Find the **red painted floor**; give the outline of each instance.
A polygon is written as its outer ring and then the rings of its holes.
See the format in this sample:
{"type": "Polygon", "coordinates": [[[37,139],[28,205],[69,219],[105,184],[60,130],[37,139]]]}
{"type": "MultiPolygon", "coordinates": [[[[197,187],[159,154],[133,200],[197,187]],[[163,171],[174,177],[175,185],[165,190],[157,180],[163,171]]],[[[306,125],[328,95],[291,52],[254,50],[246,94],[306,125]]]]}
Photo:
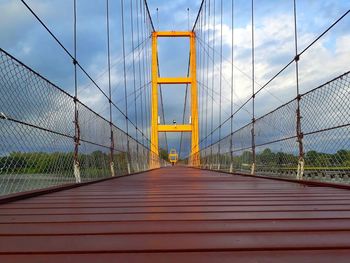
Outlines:
{"type": "Polygon", "coordinates": [[[120,178],[0,205],[0,262],[182,262],[299,262],[350,262],[350,191],[328,187],[306,186],[302,184],[273,180],[212,172],[182,167],[171,167],[120,178]]]}

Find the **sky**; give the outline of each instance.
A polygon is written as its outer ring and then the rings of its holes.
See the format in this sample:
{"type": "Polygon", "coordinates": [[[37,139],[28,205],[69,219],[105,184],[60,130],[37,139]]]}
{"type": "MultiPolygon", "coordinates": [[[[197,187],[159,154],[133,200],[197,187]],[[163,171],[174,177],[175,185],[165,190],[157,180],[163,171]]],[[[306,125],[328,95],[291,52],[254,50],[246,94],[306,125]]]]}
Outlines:
{"type": "MultiPolygon", "coordinates": [[[[5,50],[69,93],[73,94],[74,78],[71,60],[33,17],[20,1],[0,0],[0,10],[3,10],[0,19],[0,46],[5,50]]],[[[294,57],[293,1],[258,0],[255,5],[255,79],[257,88],[264,84],[287,63],[294,57]]],[[[350,15],[344,19],[303,55],[300,64],[300,92],[305,92],[349,70],[350,66],[350,15]]],[[[87,0],[77,0],[78,20],[77,52],[79,61],[106,93],[108,89],[107,62],[106,58],[105,1],[87,0]]],[[[251,94],[251,34],[250,1],[235,0],[234,23],[235,42],[234,46],[234,108],[238,108],[251,94]]],[[[350,8],[350,2],[346,0],[297,0],[298,49],[302,50],[332,23],[350,8]]],[[[187,30],[193,26],[201,1],[197,0],[179,0],[173,1],[149,0],[148,3],[155,30],[187,30]]],[[[27,0],[27,2],[70,52],[73,52],[73,23],[72,0],[27,0]]],[[[112,78],[113,98],[121,109],[125,109],[125,102],[121,99],[124,95],[121,57],[122,57],[120,10],[120,1],[110,0],[111,38],[112,78]]],[[[259,117],[295,97],[294,68],[289,68],[256,97],[256,112],[259,117]]],[[[187,73],[188,51],[188,41],[184,39],[164,39],[159,42],[159,51],[160,74],[164,76],[181,76],[187,73]]],[[[222,119],[226,119],[230,113],[230,100],[232,63],[231,59],[232,45],[231,37],[232,29],[231,1],[223,0],[223,46],[222,119]]],[[[169,123],[175,120],[181,124],[185,90],[185,86],[166,86],[162,87],[165,120],[169,123]]],[[[79,96],[84,103],[103,116],[108,118],[108,110],[105,99],[87,79],[79,75],[79,96]]],[[[220,37],[221,29],[219,13],[217,13],[215,27],[209,23],[203,30],[209,38],[197,40],[197,47],[203,51],[206,43],[213,32],[220,37]]],[[[244,112],[237,116],[236,127],[240,127],[251,120],[251,108],[249,104],[244,112]]],[[[169,147],[179,149],[179,134],[170,134],[168,138],[169,147]]],[[[214,73],[214,80],[218,83],[218,69],[220,62],[216,54],[214,73]]],[[[125,0],[125,20],[129,19],[131,1],[125,0]]],[[[126,55],[132,49],[130,34],[126,36],[126,55]]],[[[125,124],[120,116],[115,118],[117,126],[126,129],[125,124]]],[[[199,67],[197,72],[199,79],[205,81],[203,70],[199,67]]],[[[215,122],[214,126],[218,125],[218,107],[214,106],[215,122]]],[[[130,31],[130,23],[125,24],[126,33],[130,31]]],[[[216,0],[216,10],[220,9],[220,1],[216,0]]],[[[219,51],[219,42],[217,37],[215,50],[219,51]]],[[[129,114],[133,115],[133,110],[129,102],[129,114]]],[[[133,88],[128,83],[128,94],[133,88]]],[[[161,143],[164,147],[164,138],[162,134],[161,143]]],[[[150,48],[148,41],[144,51],[150,48]]],[[[220,98],[215,93],[215,101],[220,98]]],[[[187,109],[186,123],[189,118],[187,109]]],[[[202,136],[206,135],[202,127],[202,136]]],[[[216,93],[219,87],[215,86],[216,93]]]]}

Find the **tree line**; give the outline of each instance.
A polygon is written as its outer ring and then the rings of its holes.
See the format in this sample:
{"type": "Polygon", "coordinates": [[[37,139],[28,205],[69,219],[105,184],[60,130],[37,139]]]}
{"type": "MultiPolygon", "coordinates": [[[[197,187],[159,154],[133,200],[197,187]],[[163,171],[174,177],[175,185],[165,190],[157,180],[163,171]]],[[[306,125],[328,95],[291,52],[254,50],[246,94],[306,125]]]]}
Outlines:
{"type": "MultiPolygon", "coordinates": [[[[55,152],[51,153],[41,152],[12,152],[6,156],[0,157],[0,174],[25,173],[31,174],[40,173],[52,173],[56,172],[63,173],[73,173],[74,152],[70,152],[66,153],[62,152],[55,152]]],[[[101,151],[95,151],[89,154],[80,153],[78,156],[81,166],[88,167],[92,169],[100,170],[108,168],[109,170],[110,155],[109,153],[105,153],[101,151]]],[[[127,164],[127,157],[125,153],[116,153],[113,157],[115,165],[119,168],[125,168],[127,164]]]]}
{"type": "MultiPolygon", "coordinates": [[[[57,171],[61,173],[73,173],[74,152],[70,152],[66,153],[62,152],[47,153],[43,152],[13,152],[0,158],[0,174],[23,173],[35,174],[36,173],[53,173],[57,171]]],[[[334,153],[325,153],[314,151],[309,151],[304,154],[305,165],[311,167],[350,167],[350,150],[341,149],[334,153]]],[[[295,166],[298,162],[298,156],[280,151],[275,153],[271,149],[267,148],[261,152],[256,154],[256,164],[262,166],[278,167],[282,166],[287,167],[295,166]]],[[[105,153],[101,151],[95,151],[89,154],[79,154],[79,159],[82,166],[98,170],[106,169],[109,165],[110,157],[109,153],[105,153]]],[[[236,167],[243,164],[251,165],[253,159],[252,152],[248,151],[244,151],[241,155],[235,155],[232,161],[236,167]]],[[[227,154],[213,154],[212,156],[202,157],[202,162],[210,162],[231,163],[231,158],[229,153],[227,154]]],[[[125,153],[116,153],[113,157],[115,165],[117,169],[126,169],[128,155],[125,153]]],[[[168,154],[166,150],[160,149],[160,159],[168,160],[168,154]]],[[[138,162],[138,160],[128,157],[133,162],[138,162]]]]}
{"type": "MultiPolygon", "coordinates": [[[[350,150],[341,149],[334,153],[326,153],[318,152],[313,150],[305,153],[304,156],[305,165],[311,167],[350,167],[350,150]]],[[[267,148],[261,152],[256,154],[256,164],[262,166],[269,166],[273,167],[280,166],[293,166],[297,165],[299,157],[297,155],[280,151],[278,152],[273,152],[271,149],[267,148]]],[[[239,166],[243,164],[250,165],[253,161],[253,156],[251,151],[245,151],[240,155],[234,154],[232,161],[235,166],[239,166]]],[[[206,157],[202,157],[202,162],[211,162],[214,160],[219,163],[230,163],[231,159],[230,152],[225,154],[214,154],[211,156],[206,157]]]]}

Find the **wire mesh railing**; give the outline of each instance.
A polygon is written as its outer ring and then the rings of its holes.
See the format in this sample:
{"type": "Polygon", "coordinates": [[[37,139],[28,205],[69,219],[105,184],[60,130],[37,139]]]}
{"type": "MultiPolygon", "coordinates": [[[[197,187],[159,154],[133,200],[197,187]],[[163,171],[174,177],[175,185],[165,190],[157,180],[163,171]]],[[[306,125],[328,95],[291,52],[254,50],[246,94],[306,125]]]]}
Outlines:
{"type": "Polygon", "coordinates": [[[314,22],[318,19],[319,12],[311,7],[307,2],[294,0],[272,3],[264,1],[225,1],[203,0],[193,29],[197,39],[197,76],[199,92],[200,152],[188,158],[200,158],[202,168],[263,175],[285,176],[295,178],[347,182],[349,175],[348,157],[349,153],[349,73],[336,77],[349,70],[349,64],[344,62],[344,57],[348,57],[350,50],[348,44],[340,49],[338,44],[350,33],[346,25],[349,20],[350,8],[341,4],[334,4],[335,13],[327,18],[322,26],[314,22]],[[331,82],[321,85],[332,78],[331,82]]]}
{"type": "Polygon", "coordinates": [[[148,170],[152,158],[156,158],[150,152],[149,148],[145,146],[89,108],[76,98],[70,95],[41,76],[1,49],[0,54],[0,153],[0,195],[78,182],[85,182],[98,179],[128,174],[148,170]],[[77,119],[75,119],[75,102],[77,106],[77,119]],[[78,126],[77,138],[75,132],[75,126],[78,126]],[[109,129],[112,124],[112,137],[109,129]],[[77,157],[77,166],[73,165],[77,157]],[[74,148],[77,143],[78,151],[74,148]]]}
{"type": "MultiPolygon", "coordinates": [[[[259,175],[278,176],[296,178],[300,172],[299,179],[326,181],[342,183],[350,183],[350,73],[348,72],[310,91],[255,120],[255,139],[256,155],[255,174],[259,175]],[[300,103],[300,109],[302,133],[302,142],[304,146],[303,165],[299,168],[299,143],[297,139],[296,124],[298,99],[300,103]]],[[[226,171],[236,173],[251,173],[253,164],[253,155],[251,142],[252,122],[231,133],[224,138],[200,151],[201,161],[201,168],[226,171]]]]}

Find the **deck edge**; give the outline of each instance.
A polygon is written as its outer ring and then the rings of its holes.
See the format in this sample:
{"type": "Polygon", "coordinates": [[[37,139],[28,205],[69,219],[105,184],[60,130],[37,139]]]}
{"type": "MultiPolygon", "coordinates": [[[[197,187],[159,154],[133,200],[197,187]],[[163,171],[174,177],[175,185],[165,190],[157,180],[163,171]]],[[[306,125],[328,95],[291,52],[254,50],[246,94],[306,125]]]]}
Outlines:
{"type": "Polygon", "coordinates": [[[270,176],[260,175],[254,175],[241,173],[237,172],[231,173],[227,171],[213,170],[205,168],[194,167],[192,166],[187,166],[193,169],[203,170],[208,171],[219,173],[223,173],[231,175],[236,175],[249,177],[266,179],[273,180],[289,182],[303,185],[308,186],[329,187],[341,189],[350,190],[350,185],[333,183],[329,182],[324,182],[308,180],[302,180],[283,178],[278,178],[270,176]]]}

